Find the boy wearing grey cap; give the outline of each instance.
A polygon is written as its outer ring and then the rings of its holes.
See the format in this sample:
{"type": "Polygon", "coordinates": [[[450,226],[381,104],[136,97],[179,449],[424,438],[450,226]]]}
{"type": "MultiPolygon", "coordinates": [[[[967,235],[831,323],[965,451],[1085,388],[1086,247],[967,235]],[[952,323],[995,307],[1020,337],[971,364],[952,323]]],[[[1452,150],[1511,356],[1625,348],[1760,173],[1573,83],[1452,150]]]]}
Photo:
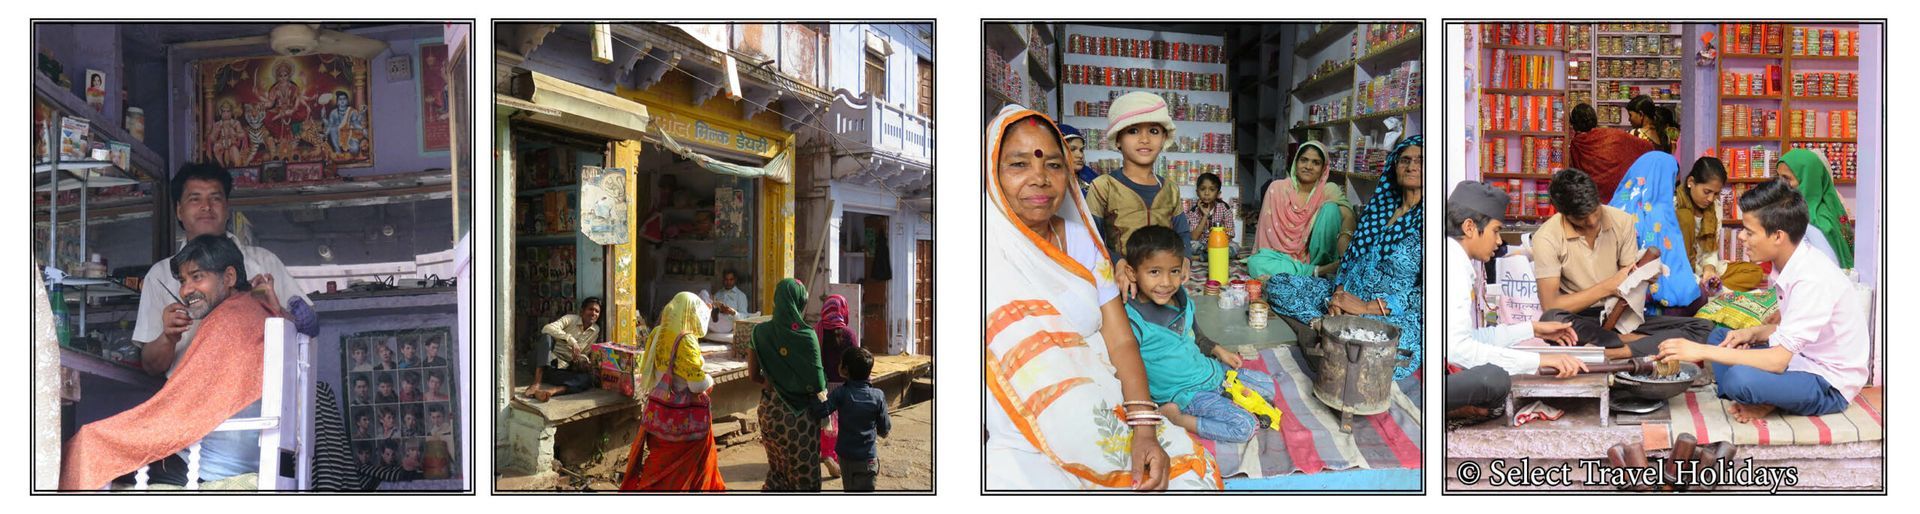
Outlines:
{"type": "Polygon", "coordinates": [[[1508,201],[1507,195],[1494,187],[1475,181],[1465,181],[1458,184],[1446,200],[1446,264],[1452,268],[1447,274],[1446,352],[1449,369],[1461,369],[1445,377],[1445,406],[1448,417],[1483,417],[1488,407],[1503,400],[1508,394],[1512,376],[1536,373],[1543,365],[1557,368],[1559,378],[1571,377],[1586,368],[1578,358],[1562,354],[1543,355],[1511,348],[1514,344],[1535,337],[1566,344],[1574,344],[1576,336],[1570,323],[1541,321],[1482,327],[1485,280],[1481,263],[1491,258],[1501,244],[1499,229],[1508,201]]]}

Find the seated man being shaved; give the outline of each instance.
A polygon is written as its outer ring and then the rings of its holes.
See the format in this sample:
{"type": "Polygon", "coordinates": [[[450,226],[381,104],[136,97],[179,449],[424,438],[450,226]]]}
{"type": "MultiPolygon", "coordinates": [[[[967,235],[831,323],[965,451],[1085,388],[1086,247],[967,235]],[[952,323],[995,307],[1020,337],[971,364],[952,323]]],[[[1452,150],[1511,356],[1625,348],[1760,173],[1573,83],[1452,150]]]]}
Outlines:
{"type": "Polygon", "coordinates": [[[180,298],[190,316],[199,321],[199,327],[169,380],[152,398],[124,412],[84,426],[67,442],[63,456],[60,487],[65,490],[99,490],[117,477],[167,455],[182,452],[198,441],[202,445],[199,473],[201,481],[217,481],[256,472],[260,457],[257,431],[211,433],[214,428],[229,418],[259,416],[266,318],[284,316],[277,302],[253,293],[240,249],[224,233],[194,237],[169,262],[181,285],[180,298]]]}

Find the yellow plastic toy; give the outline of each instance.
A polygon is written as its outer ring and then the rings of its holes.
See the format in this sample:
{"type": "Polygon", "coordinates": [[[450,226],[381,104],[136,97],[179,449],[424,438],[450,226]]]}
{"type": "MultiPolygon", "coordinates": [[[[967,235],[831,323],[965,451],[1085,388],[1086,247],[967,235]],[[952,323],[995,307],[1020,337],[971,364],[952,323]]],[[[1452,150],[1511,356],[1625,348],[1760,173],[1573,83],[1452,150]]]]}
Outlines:
{"type": "Polygon", "coordinates": [[[1272,430],[1279,431],[1282,412],[1269,401],[1262,399],[1258,393],[1241,383],[1238,377],[1237,370],[1229,369],[1226,373],[1226,379],[1223,385],[1223,393],[1238,406],[1255,415],[1261,424],[1269,426],[1272,430]]]}

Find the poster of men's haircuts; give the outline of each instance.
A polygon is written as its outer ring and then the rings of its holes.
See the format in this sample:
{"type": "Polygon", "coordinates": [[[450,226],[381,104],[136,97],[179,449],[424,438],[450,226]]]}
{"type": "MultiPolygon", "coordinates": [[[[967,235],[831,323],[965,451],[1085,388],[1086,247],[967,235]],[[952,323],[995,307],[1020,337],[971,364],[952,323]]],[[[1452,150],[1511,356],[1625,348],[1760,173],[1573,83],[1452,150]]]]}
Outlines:
{"type": "Polygon", "coordinates": [[[324,163],[327,170],[372,165],[372,137],[367,89],[369,69],[365,59],[329,54],[203,60],[194,64],[199,83],[197,141],[203,154],[226,168],[260,167],[267,163],[324,163]]]}
{"type": "Polygon", "coordinates": [[[452,331],[446,327],[423,329],[361,332],[342,336],[342,366],[348,428],[357,464],[392,467],[399,470],[403,480],[434,480],[460,478],[457,414],[460,410],[451,363],[452,331]]]}

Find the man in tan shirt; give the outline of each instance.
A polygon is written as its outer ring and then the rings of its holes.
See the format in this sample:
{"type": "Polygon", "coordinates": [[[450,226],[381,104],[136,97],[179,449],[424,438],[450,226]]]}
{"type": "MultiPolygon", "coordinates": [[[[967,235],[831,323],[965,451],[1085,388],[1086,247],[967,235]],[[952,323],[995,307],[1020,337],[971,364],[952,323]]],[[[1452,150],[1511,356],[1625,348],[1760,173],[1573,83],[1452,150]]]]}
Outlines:
{"type": "Polygon", "coordinates": [[[544,326],[541,332],[552,342],[548,352],[536,352],[536,356],[546,353],[548,360],[536,371],[535,382],[525,390],[525,394],[541,401],[557,394],[572,394],[595,388],[598,378],[594,369],[591,345],[600,342],[598,322],[602,312],[602,301],[597,297],[589,297],[582,301],[579,314],[568,314],[544,326]]]}
{"type": "Polygon", "coordinates": [[[1711,321],[1687,317],[1647,316],[1644,322],[1626,334],[1603,329],[1601,318],[1606,299],[1615,297],[1641,253],[1633,214],[1600,203],[1597,187],[1583,171],[1568,169],[1557,172],[1549,188],[1550,201],[1558,213],[1547,219],[1531,237],[1531,250],[1540,301],[1544,311],[1541,320],[1571,322],[1582,344],[1604,347],[1609,360],[1658,354],[1658,343],[1673,337],[1704,343],[1712,329],[1711,321]]]}

